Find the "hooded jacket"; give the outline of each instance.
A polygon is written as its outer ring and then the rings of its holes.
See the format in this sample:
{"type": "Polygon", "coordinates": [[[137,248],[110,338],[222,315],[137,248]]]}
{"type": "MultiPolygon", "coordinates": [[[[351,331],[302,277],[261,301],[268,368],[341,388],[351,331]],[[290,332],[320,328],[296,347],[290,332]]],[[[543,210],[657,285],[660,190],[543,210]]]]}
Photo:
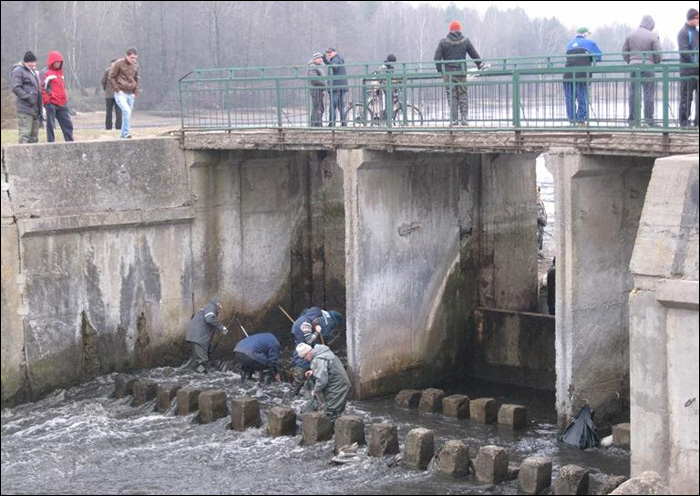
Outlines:
{"type": "MultiPolygon", "coordinates": [[[[466,55],[468,54],[473,59],[480,59],[481,57],[469,39],[463,36],[460,31],[452,31],[444,38],[440,42],[434,54],[434,61],[454,61],[450,63],[436,63],[436,67],[438,72],[448,71],[453,72],[466,70],[466,55]]],[[[476,66],[481,70],[482,62],[475,62],[476,66]]]]}
{"type": "Polygon", "coordinates": [[[198,311],[191,320],[186,338],[186,342],[191,342],[199,344],[208,350],[215,330],[223,332],[225,328],[218,319],[219,309],[219,297],[214,297],[210,302],[198,311]]]}
{"type": "MultiPolygon", "coordinates": [[[[341,313],[336,311],[325,311],[318,307],[312,307],[303,311],[301,315],[294,323],[292,329],[296,345],[303,342],[313,347],[319,341],[318,335],[313,332],[313,327],[315,322],[321,326],[321,333],[326,343],[332,339],[332,330],[336,327],[343,324],[343,317],[341,313]]],[[[308,368],[308,363],[295,352],[294,359],[296,364],[304,368],[308,368]]]]}
{"type": "Polygon", "coordinates": [[[16,97],[16,108],[17,112],[34,116],[41,116],[42,112],[43,104],[41,96],[41,85],[40,80],[36,72],[29,68],[24,62],[20,61],[13,65],[11,72],[11,88],[16,97]]]}
{"type": "Polygon", "coordinates": [[[640,52],[661,51],[662,48],[657,34],[653,33],[655,22],[651,16],[645,15],[642,19],[639,27],[627,36],[622,48],[623,57],[626,62],[631,65],[638,65],[642,64],[646,65],[657,64],[662,61],[662,57],[659,53],[652,56],[646,53],[643,60],[643,54],[633,52],[640,52]]]}
{"type": "Polygon", "coordinates": [[[339,405],[344,404],[350,391],[351,385],[347,374],[340,360],[327,346],[321,345],[316,345],[313,350],[313,358],[311,362],[311,370],[315,379],[314,388],[315,395],[323,394],[327,409],[336,410],[339,405]]]}
{"type": "Polygon", "coordinates": [[[63,107],[67,105],[67,94],[65,86],[65,82],[63,72],[63,59],[61,54],[57,51],[51,51],[47,58],[47,66],[43,69],[41,78],[43,90],[43,102],[45,106],[51,104],[63,107]],[[53,69],[53,63],[61,62],[58,69],[53,69]]]}
{"type": "Polygon", "coordinates": [[[271,333],[258,333],[243,339],[237,343],[234,351],[243,354],[267,368],[271,368],[275,374],[278,369],[278,361],[281,347],[277,337],[271,333]]]}

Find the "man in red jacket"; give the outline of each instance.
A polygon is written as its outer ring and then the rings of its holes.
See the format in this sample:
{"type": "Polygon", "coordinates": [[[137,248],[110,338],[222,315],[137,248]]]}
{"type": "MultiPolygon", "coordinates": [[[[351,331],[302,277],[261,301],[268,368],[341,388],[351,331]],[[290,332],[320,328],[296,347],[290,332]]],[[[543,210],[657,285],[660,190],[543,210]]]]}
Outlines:
{"type": "Polygon", "coordinates": [[[51,51],[48,56],[47,61],[47,67],[42,71],[41,78],[43,89],[43,101],[46,112],[47,134],[47,142],[55,142],[55,120],[57,119],[60,125],[65,141],[73,141],[73,127],[72,122],[67,104],[67,96],[63,71],[63,59],[61,54],[57,51],[51,51]]]}

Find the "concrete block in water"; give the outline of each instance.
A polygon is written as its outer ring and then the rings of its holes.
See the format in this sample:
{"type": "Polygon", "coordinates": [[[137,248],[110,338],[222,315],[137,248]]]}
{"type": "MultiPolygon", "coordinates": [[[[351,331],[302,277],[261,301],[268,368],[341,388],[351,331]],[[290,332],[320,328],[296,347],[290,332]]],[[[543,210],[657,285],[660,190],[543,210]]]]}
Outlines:
{"type": "Polygon", "coordinates": [[[469,451],[468,446],[461,441],[457,440],[449,440],[443,447],[437,455],[437,469],[439,473],[453,477],[463,477],[468,475],[469,465],[469,451]]]}
{"type": "Polygon", "coordinates": [[[239,431],[243,431],[249,428],[261,426],[260,407],[258,400],[254,398],[237,398],[232,401],[231,419],[232,421],[232,429],[239,431]]]}
{"type": "Polygon", "coordinates": [[[630,427],[630,423],[621,423],[613,426],[612,430],[613,440],[613,445],[625,449],[630,449],[630,442],[631,436],[630,427]]]}
{"type": "Polygon", "coordinates": [[[658,494],[673,494],[670,489],[658,473],[651,471],[646,471],[636,477],[634,477],[620,485],[620,486],[610,493],[613,495],[642,495],[647,494],[651,495],[658,494]]]}
{"type": "Polygon", "coordinates": [[[118,375],[115,379],[115,393],[114,391],[115,398],[120,399],[129,396],[133,395],[133,387],[137,379],[130,376],[122,375],[118,375]]]}
{"type": "Polygon", "coordinates": [[[292,436],[296,435],[297,429],[296,419],[297,420],[296,414],[293,409],[285,407],[272,407],[268,413],[267,433],[269,437],[292,436]]]}
{"type": "Polygon", "coordinates": [[[583,495],[588,494],[589,478],[589,471],[582,467],[575,465],[567,465],[562,467],[553,485],[553,490],[555,495],[583,495]]]}
{"type": "Polygon", "coordinates": [[[468,419],[470,416],[470,398],[465,395],[452,395],[443,398],[442,405],[442,413],[446,416],[462,419],[468,419]]]}
{"type": "Polygon", "coordinates": [[[440,413],[442,410],[442,401],[445,396],[444,390],[430,388],[422,391],[419,405],[419,409],[421,412],[434,413],[440,413]]]}
{"type": "Polygon", "coordinates": [[[355,443],[362,445],[366,444],[365,436],[364,423],[363,419],[359,417],[346,415],[340,417],[335,421],[334,432],[335,448],[336,452],[345,446],[349,446],[355,443]]]}
{"type": "Polygon", "coordinates": [[[551,459],[544,457],[539,457],[535,456],[526,458],[521,464],[520,471],[518,478],[518,492],[523,494],[534,495],[538,494],[551,485],[552,467],[552,463],[551,459]]]}
{"type": "Polygon", "coordinates": [[[377,457],[382,457],[388,455],[393,455],[399,453],[399,447],[397,429],[396,425],[389,423],[376,423],[371,425],[369,450],[370,456],[377,457]]]}
{"type": "Polygon", "coordinates": [[[139,406],[156,398],[157,388],[157,384],[154,380],[148,379],[139,379],[134,383],[133,390],[133,399],[132,406],[139,406]]]}
{"type": "Polygon", "coordinates": [[[484,424],[489,424],[497,422],[498,412],[498,406],[495,399],[491,398],[480,398],[470,401],[470,417],[471,421],[484,424]]]}
{"type": "Polygon", "coordinates": [[[495,446],[484,446],[479,449],[475,464],[475,476],[478,483],[483,484],[499,484],[506,480],[508,474],[509,458],[508,452],[503,448],[495,446]]]}
{"type": "Polygon", "coordinates": [[[196,411],[199,409],[199,396],[202,392],[200,390],[193,388],[186,387],[180,389],[177,393],[178,414],[182,416],[187,415],[196,411]]]}
{"type": "Polygon", "coordinates": [[[421,396],[421,390],[401,390],[395,398],[395,405],[400,408],[404,408],[413,409],[418,408],[420,402],[421,396]]]}
{"type": "Polygon", "coordinates": [[[177,385],[168,384],[164,385],[158,385],[156,395],[156,408],[159,413],[166,413],[170,408],[173,400],[177,395],[177,393],[182,386],[177,385]]]}
{"type": "Polygon", "coordinates": [[[330,440],[333,435],[333,425],[331,421],[324,413],[318,412],[311,412],[302,415],[302,444],[307,445],[311,445],[316,443],[330,440]]]}
{"type": "Polygon", "coordinates": [[[434,431],[423,428],[418,428],[410,431],[406,438],[405,445],[404,462],[407,467],[420,469],[421,470],[426,470],[428,465],[434,456],[434,431]]]}
{"type": "Polygon", "coordinates": [[[603,474],[589,474],[589,494],[606,495],[610,494],[620,486],[626,482],[628,478],[624,476],[618,476],[603,474]]]}
{"type": "Polygon", "coordinates": [[[498,411],[498,424],[509,427],[515,430],[522,429],[527,426],[527,411],[524,406],[512,404],[503,404],[498,411]]]}
{"type": "Polygon", "coordinates": [[[202,392],[199,396],[200,421],[204,424],[213,422],[221,418],[226,417],[228,413],[227,398],[226,392],[222,390],[217,389],[202,392]]]}

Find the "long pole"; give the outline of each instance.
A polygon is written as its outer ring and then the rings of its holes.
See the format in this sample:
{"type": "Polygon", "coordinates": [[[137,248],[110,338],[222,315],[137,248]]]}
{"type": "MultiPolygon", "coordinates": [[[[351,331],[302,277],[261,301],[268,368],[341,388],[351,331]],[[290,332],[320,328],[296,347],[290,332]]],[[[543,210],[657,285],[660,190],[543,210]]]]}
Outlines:
{"type": "MultiPolygon", "coordinates": [[[[278,306],[278,307],[290,321],[290,322],[294,323],[295,322],[294,320],[284,308],[279,305],[278,306]]],[[[325,345],[325,341],[322,334],[320,333],[319,332],[319,336],[322,344],[325,345]]]]}

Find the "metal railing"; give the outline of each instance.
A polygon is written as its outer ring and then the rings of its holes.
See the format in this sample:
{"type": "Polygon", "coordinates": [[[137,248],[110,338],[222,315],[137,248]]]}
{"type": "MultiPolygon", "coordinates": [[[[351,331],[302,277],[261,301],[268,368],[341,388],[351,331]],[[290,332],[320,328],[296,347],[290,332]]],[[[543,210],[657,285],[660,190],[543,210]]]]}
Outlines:
{"type": "MultiPolygon", "coordinates": [[[[466,61],[462,71],[438,73],[434,61],[396,63],[391,71],[376,71],[382,64],[346,64],[347,76],[307,76],[307,66],[198,69],[180,79],[179,86],[182,126],[183,130],[221,130],[267,128],[301,128],[316,129],[336,125],[348,130],[406,131],[469,130],[544,130],[680,132],[697,133],[697,129],[679,121],[681,81],[686,80],[697,82],[697,76],[682,76],[680,71],[697,70],[697,65],[683,64],[678,60],[679,52],[638,53],[644,64],[627,65],[620,54],[603,54],[603,60],[591,66],[565,67],[566,56],[530,57],[507,59],[483,59],[486,70],[467,70],[473,61],[466,61]],[[344,117],[337,111],[331,115],[331,98],[342,91],[344,99],[342,106],[344,117]],[[657,64],[652,63],[654,55],[662,55],[663,61],[657,64]],[[314,86],[314,81],[324,83],[325,89],[314,86]],[[319,115],[319,101],[323,101],[323,112],[319,115]],[[347,84],[337,85],[347,79],[347,84]]],[[[689,108],[688,115],[692,120],[695,110],[689,108]]],[[[327,66],[317,66],[326,73],[327,66]]],[[[687,52],[697,58],[697,52],[687,52]]]]}

